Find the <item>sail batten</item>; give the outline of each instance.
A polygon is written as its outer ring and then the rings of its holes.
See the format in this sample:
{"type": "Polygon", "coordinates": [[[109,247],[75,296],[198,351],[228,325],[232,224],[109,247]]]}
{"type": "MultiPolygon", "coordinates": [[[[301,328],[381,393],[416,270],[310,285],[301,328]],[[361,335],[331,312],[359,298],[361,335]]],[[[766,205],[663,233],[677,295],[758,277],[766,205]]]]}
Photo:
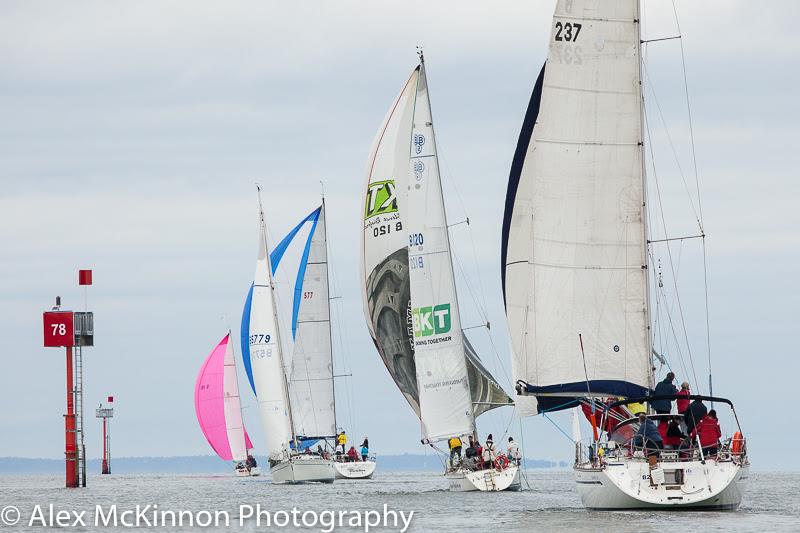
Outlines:
{"type": "Polygon", "coordinates": [[[643,168],[637,1],[599,2],[588,0],[561,1],[557,3],[547,61],[536,82],[512,163],[503,228],[502,258],[504,297],[512,342],[514,378],[525,383],[528,395],[518,402],[522,414],[534,414],[537,409],[536,395],[563,394],[578,396],[589,394],[625,395],[647,390],[650,378],[643,168]]]}

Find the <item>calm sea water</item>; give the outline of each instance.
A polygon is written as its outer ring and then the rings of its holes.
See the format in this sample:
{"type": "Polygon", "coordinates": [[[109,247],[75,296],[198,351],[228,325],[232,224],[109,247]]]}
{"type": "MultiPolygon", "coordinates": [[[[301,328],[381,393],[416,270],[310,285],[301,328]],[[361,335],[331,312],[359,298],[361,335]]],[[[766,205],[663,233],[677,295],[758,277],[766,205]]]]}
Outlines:
{"type": "MultiPolygon", "coordinates": [[[[450,493],[443,478],[435,473],[378,473],[374,480],[337,482],[333,485],[279,486],[270,484],[268,477],[244,479],[224,476],[120,475],[90,477],[87,489],[63,489],[61,477],[35,476],[0,476],[0,509],[11,504],[19,508],[22,520],[14,527],[0,525],[0,531],[41,531],[43,527],[26,525],[37,503],[47,513],[51,503],[56,510],[74,511],[85,510],[86,527],[65,528],[74,531],[129,531],[126,527],[95,527],[93,523],[96,504],[108,508],[116,503],[119,511],[157,503],[159,510],[228,511],[231,517],[231,527],[148,527],[144,522],[139,530],[168,531],[293,531],[297,528],[268,528],[263,522],[259,528],[251,519],[241,529],[238,523],[239,505],[259,505],[271,511],[298,509],[302,511],[382,511],[385,503],[393,510],[415,511],[409,531],[420,532],[547,532],[568,531],[639,532],[740,531],[767,532],[800,531],[800,474],[751,473],[748,493],[740,510],[733,512],[588,512],[582,508],[569,471],[528,471],[530,489],[515,493],[450,493]]],[[[364,531],[360,528],[343,527],[335,531],[364,531]]],[[[317,526],[302,531],[320,531],[317,526]]]]}

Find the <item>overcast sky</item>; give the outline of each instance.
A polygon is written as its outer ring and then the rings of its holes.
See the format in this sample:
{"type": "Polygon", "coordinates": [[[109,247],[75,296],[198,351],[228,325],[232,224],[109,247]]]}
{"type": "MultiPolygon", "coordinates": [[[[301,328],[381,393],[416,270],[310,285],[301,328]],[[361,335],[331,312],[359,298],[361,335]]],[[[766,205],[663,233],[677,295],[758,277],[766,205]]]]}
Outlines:
{"type": "MultiPolygon", "coordinates": [[[[335,324],[347,357],[339,350],[337,363],[354,376],[338,388],[340,421],[357,438],[369,434],[375,453],[421,452],[418,422],[390,379],[369,338],[362,311],[357,266],[364,170],[370,143],[390,103],[416,63],[415,46],[424,44],[450,222],[469,217],[472,224],[453,228],[454,251],[478,300],[489,315],[497,357],[481,330],[471,332],[487,364],[508,387],[510,359],[499,278],[500,230],[508,171],[529,96],[545,55],[554,1],[527,1],[153,2],[3,1],[0,6],[0,387],[2,394],[0,456],[63,457],[64,350],[42,348],[41,313],[61,294],[66,307],[83,307],[76,270],[94,268],[96,284],[89,290],[89,308],[95,312],[96,346],[86,350],[86,404],[89,409],[110,393],[117,398],[112,444],[116,455],[211,454],[193,413],[193,385],[202,361],[231,324],[237,329],[244,295],[253,275],[257,245],[255,182],[261,182],[273,240],[319,204],[320,180],[325,181],[332,266],[342,300],[335,324]]],[[[796,125],[799,119],[797,1],[770,2],[678,0],[708,243],[712,351],[716,392],[735,400],[756,468],[782,468],[798,436],[793,393],[797,387],[798,261],[800,257],[796,125]]],[[[679,41],[648,44],[648,117],[652,120],[657,171],[667,206],[674,206],[670,234],[694,231],[682,182],[653,102],[658,99],[683,171],[693,185],[679,41]]],[[[695,244],[680,247],[682,299],[700,383],[707,371],[700,261],[695,244]]],[[[573,447],[551,423],[539,417],[523,421],[528,456],[570,460],[573,447]]],[[[646,39],[676,34],[670,2],[650,0],[644,14],[646,39]]],[[[246,422],[260,453],[266,451],[253,397],[245,390],[246,422]]],[[[510,409],[480,419],[480,432],[502,434],[512,415],[510,409]]],[[[99,424],[88,417],[88,456],[100,454],[99,424]]],[[[473,298],[461,296],[465,327],[478,323],[473,298]]]]}

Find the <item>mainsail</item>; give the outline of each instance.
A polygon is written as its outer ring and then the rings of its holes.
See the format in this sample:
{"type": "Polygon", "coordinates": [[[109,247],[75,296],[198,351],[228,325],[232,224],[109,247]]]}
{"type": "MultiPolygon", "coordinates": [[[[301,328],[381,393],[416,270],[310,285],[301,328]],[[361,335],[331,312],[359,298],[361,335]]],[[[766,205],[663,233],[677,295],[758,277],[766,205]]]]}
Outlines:
{"type": "Polygon", "coordinates": [[[560,0],[556,7],[547,61],[537,82],[527,112],[510,173],[503,229],[502,260],[505,303],[512,343],[514,376],[532,397],[520,401],[523,414],[570,406],[569,397],[593,395],[624,396],[644,395],[650,385],[650,354],[645,223],[641,84],[637,1],[560,0]],[[578,336],[583,339],[584,358],[578,336]]]}
{"type": "Polygon", "coordinates": [[[224,337],[207,358],[198,374],[195,386],[195,409],[198,422],[205,437],[218,456],[224,460],[245,461],[248,450],[253,448],[243,424],[233,349],[229,334],[224,337]]]}
{"type": "Polygon", "coordinates": [[[289,389],[291,394],[293,420],[298,437],[334,437],[336,432],[329,293],[325,212],[324,204],[307,218],[312,224],[303,252],[298,270],[293,302],[292,327],[295,341],[289,389]]]}
{"type": "MultiPolygon", "coordinates": [[[[415,106],[427,106],[427,87],[421,65],[415,69],[390,109],[376,137],[368,160],[364,210],[364,222],[361,253],[365,313],[369,330],[377,349],[395,382],[417,415],[421,415],[417,364],[414,351],[414,313],[419,317],[420,308],[449,304],[451,313],[456,305],[454,296],[449,302],[422,302],[414,309],[411,304],[411,274],[409,258],[409,228],[404,228],[409,185],[417,183],[414,165],[425,164],[425,158],[412,157],[415,147],[414,136],[415,106]]],[[[451,316],[449,335],[462,350],[457,359],[466,360],[459,369],[448,363],[448,374],[470,386],[466,401],[452,402],[454,416],[461,419],[457,424],[435,429],[428,424],[428,413],[423,414],[428,427],[423,429],[424,436],[433,439],[450,432],[457,435],[471,426],[464,421],[489,409],[511,403],[510,399],[484,367],[462,333],[458,321],[453,324],[451,316]],[[464,379],[463,366],[469,379],[464,379]]],[[[431,127],[421,115],[416,119],[420,134],[425,136],[423,129],[431,127]]],[[[436,201],[442,203],[437,168],[436,175],[436,201]]],[[[436,221],[420,219],[416,224],[435,226],[436,221]]],[[[430,416],[442,420],[448,416],[441,413],[430,416]]],[[[443,211],[440,205],[437,211],[442,218],[443,211]]],[[[424,315],[423,320],[426,327],[428,316],[424,315]]],[[[449,244],[446,250],[449,259],[449,244]]]]}

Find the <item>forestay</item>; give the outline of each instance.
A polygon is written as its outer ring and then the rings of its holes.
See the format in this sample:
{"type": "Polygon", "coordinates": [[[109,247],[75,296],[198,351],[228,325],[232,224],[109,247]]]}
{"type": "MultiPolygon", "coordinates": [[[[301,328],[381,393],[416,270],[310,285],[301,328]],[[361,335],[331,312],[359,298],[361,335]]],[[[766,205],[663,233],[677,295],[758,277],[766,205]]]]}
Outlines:
{"type": "MultiPolygon", "coordinates": [[[[555,11],[547,61],[533,94],[518,143],[508,187],[503,236],[504,295],[513,351],[514,378],[525,382],[541,403],[549,395],[644,395],[649,384],[650,350],[648,327],[641,100],[637,1],[560,0],[555,11]],[[584,340],[586,372],[579,342],[579,333],[584,340]]],[[[538,409],[562,407],[569,398],[548,398],[538,409]]],[[[521,405],[530,414],[537,406],[534,400],[521,405]]]]}

